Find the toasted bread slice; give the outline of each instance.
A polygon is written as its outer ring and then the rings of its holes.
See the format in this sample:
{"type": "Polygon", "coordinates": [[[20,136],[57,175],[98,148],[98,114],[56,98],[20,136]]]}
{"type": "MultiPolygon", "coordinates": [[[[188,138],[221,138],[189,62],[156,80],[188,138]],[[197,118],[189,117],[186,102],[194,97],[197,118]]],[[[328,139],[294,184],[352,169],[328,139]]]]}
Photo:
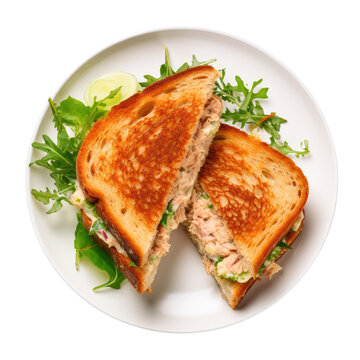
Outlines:
{"type": "MultiPolygon", "coordinates": [[[[95,203],[97,213],[124,248],[136,265],[142,267],[148,262],[163,214],[173,194],[172,190],[179,175],[179,170],[188,152],[192,150],[193,137],[198,129],[205,105],[211,97],[214,83],[219,74],[215,69],[209,66],[198,66],[156,82],[113,108],[104,119],[98,121],[89,132],[82,145],[77,158],[77,175],[79,183],[88,201],[95,203]]],[[[204,158],[208,149],[202,149],[204,158]]]]}
{"type": "Polygon", "coordinates": [[[307,200],[309,190],[307,179],[293,161],[254,136],[249,135],[234,127],[222,124],[211,146],[207,159],[199,174],[198,182],[209,197],[214,209],[225,224],[232,238],[237,251],[248,263],[248,272],[255,278],[258,270],[278,243],[288,232],[302,211],[307,200]]]}
{"type": "MultiPolygon", "coordinates": [[[[257,279],[252,278],[245,283],[241,283],[217,276],[216,269],[211,272],[218,285],[221,291],[223,297],[230,306],[234,310],[239,307],[241,301],[249,289],[256,283],[257,279]]],[[[189,232],[189,223],[185,222],[184,224],[188,231],[190,237],[198,249],[203,259],[203,263],[207,261],[206,254],[202,252],[199,238],[193,233],[189,232]]],[[[296,231],[290,231],[286,237],[286,242],[288,246],[292,245],[297,238],[301,231],[304,223],[304,218],[299,227],[296,231]]],[[[288,249],[284,247],[281,252],[273,261],[274,262],[278,260],[288,249]]]]}
{"type": "Polygon", "coordinates": [[[280,268],[274,263],[277,257],[285,252],[286,246],[293,242],[303,225],[303,211],[309,192],[307,180],[300,169],[291,160],[256,137],[247,134],[234,127],[222,124],[210,148],[206,161],[201,170],[186,213],[187,219],[184,224],[202,256],[206,271],[213,274],[230,306],[235,308],[250,287],[261,274],[267,273],[270,278],[280,268]],[[286,235],[286,244],[282,241],[286,235]]]}

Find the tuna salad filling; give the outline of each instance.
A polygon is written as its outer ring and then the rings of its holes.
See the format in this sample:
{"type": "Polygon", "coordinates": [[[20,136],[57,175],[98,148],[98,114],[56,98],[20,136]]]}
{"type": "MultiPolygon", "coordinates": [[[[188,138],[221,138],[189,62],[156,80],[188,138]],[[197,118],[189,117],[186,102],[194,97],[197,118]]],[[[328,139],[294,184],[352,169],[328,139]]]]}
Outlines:
{"type": "MultiPolygon", "coordinates": [[[[185,209],[190,199],[193,187],[197,174],[201,167],[205,159],[207,151],[215,134],[220,126],[220,117],[222,109],[221,101],[216,97],[212,96],[208,101],[205,106],[201,116],[198,128],[194,135],[186,156],[182,163],[175,183],[169,198],[171,199],[168,203],[167,207],[161,219],[151,252],[149,259],[150,264],[155,260],[165,255],[170,247],[169,240],[171,231],[177,228],[178,224],[186,219],[185,214],[185,209]]],[[[127,253],[116,238],[112,234],[95,210],[95,206],[86,200],[85,196],[81,188],[77,185],[76,190],[71,197],[71,202],[79,209],[83,211],[92,223],[89,233],[90,235],[95,234],[110,247],[114,247],[118,252],[124,256],[129,257],[127,253]]]]}
{"type": "Polygon", "coordinates": [[[185,210],[190,200],[192,192],[196,179],[198,173],[205,160],[207,152],[214,136],[220,125],[220,118],[222,110],[221,100],[213,95],[207,102],[201,115],[199,125],[194,135],[186,156],[181,164],[177,177],[169,197],[170,200],[160,222],[159,232],[162,227],[168,229],[170,235],[170,231],[176,229],[178,224],[186,220],[185,210]]]}
{"type": "MultiPolygon", "coordinates": [[[[189,232],[197,237],[200,251],[204,255],[203,262],[207,273],[215,272],[217,276],[242,283],[247,282],[252,276],[251,272],[252,266],[249,261],[238,253],[232,237],[224,223],[214,210],[208,195],[197,186],[192,195],[191,201],[192,203],[191,209],[188,214],[189,228],[189,232]]],[[[270,278],[282,268],[274,262],[275,260],[282,251],[284,247],[290,248],[286,243],[286,236],[274,249],[265,262],[260,268],[258,272],[255,276],[265,275],[270,278]]],[[[297,231],[303,219],[303,212],[291,228],[291,231],[297,231]]]]}
{"type": "Polygon", "coordinates": [[[221,219],[213,209],[213,205],[210,201],[209,196],[198,187],[194,191],[191,200],[192,204],[191,209],[188,215],[190,233],[194,234],[199,240],[198,245],[201,253],[206,255],[203,260],[207,274],[216,270],[216,275],[224,278],[228,278],[234,281],[242,282],[246,282],[252,277],[251,273],[252,265],[242,256],[238,254],[236,247],[231,235],[221,219]]]}

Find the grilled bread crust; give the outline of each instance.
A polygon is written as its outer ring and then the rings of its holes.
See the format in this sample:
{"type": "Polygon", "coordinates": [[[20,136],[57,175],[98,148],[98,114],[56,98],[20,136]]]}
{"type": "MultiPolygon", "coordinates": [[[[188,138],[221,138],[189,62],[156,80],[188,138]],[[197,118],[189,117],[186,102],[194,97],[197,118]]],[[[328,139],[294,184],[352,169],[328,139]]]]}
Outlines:
{"type": "MultiPolygon", "coordinates": [[[[211,274],[216,281],[221,291],[223,297],[233,310],[239,307],[241,301],[247,292],[252,286],[257,280],[253,278],[244,283],[239,283],[235,281],[228,279],[222,278],[216,275],[216,269],[211,274]]],[[[303,219],[297,231],[295,232],[291,231],[286,237],[286,242],[288,245],[292,245],[300,233],[303,227],[304,219],[303,219]]],[[[190,225],[187,221],[182,224],[187,228],[187,232],[189,236],[192,240],[196,246],[203,259],[206,255],[200,251],[199,242],[198,237],[194,234],[188,231],[188,226],[190,225]]],[[[281,252],[273,261],[277,261],[288,249],[284,247],[281,252]]]]}
{"type": "Polygon", "coordinates": [[[304,207],[309,191],[307,179],[293,161],[254,136],[249,135],[234,127],[222,124],[211,145],[207,159],[199,174],[198,181],[201,186],[209,196],[215,210],[225,223],[233,238],[238,251],[249,260],[253,267],[252,274],[255,276],[259,268],[282,238],[287,234],[304,207]]]}
{"type": "Polygon", "coordinates": [[[95,203],[96,211],[138,267],[143,266],[148,260],[160,220],[167,205],[173,184],[176,180],[180,165],[186,154],[198,125],[201,113],[207,100],[211,96],[214,83],[220,73],[210,66],[198,66],[156,82],[111,109],[107,116],[96,123],[89,132],[80,149],[77,159],[77,179],[88,201],[95,203]]]}
{"type": "MultiPolygon", "coordinates": [[[[105,250],[112,259],[119,270],[124,274],[131,284],[135,287],[137,291],[141,294],[146,291],[146,292],[151,293],[151,284],[155,277],[160,261],[160,256],[152,262],[151,265],[146,264],[144,267],[139,267],[131,266],[131,260],[127,257],[118,252],[114,247],[110,247],[101,239],[95,233],[91,235],[94,240],[98,246],[105,250]]],[[[84,211],[81,211],[82,219],[85,229],[89,232],[92,222],[86,215],[84,211]]]]}

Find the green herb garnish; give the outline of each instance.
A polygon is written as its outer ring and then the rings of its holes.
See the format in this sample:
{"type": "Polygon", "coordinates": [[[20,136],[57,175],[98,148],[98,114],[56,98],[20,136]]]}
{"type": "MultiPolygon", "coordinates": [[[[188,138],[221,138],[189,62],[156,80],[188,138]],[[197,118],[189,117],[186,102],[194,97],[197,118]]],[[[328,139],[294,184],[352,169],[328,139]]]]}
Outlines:
{"type": "Polygon", "coordinates": [[[293,248],[286,243],[286,236],[282,241],[281,240],[277,246],[276,246],[268,257],[264,264],[261,265],[258,271],[259,276],[266,267],[265,263],[270,262],[271,262],[279,256],[282,250],[282,248],[286,248],[292,250],[293,248]]]}
{"type": "Polygon", "coordinates": [[[292,250],[293,248],[286,243],[286,236],[278,245],[278,246],[292,250]]]}
{"type": "Polygon", "coordinates": [[[279,256],[282,250],[282,247],[278,245],[273,249],[273,250],[267,259],[267,261],[271,262],[272,261],[279,256]]]}
{"type": "Polygon", "coordinates": [[[170,202],[167,207],[162,216],[161,221],[160,219],[160,224],[167,228],[168,222],[173,216],[174,218],[175,213],[172,208],[172,203],[170,202]]]}
{"type": "Polygon", "coordinates": [[[236,85],[225,81],[225,69],[221,69],[221,78],[215,84],[214,93],[228,103],[232,105],[233,109],[231,111],[227,106],[221,117],[227,122],[231,120],[233,124],[240,123],[242,128],[247,124],[253,125],[266,131],[271,136],[269,145],[286,155],[293,153],[296,157],[303,156],[309,153],[308,145],[308,141],[304,141],[305,147],[302,152],[291,149],[287,142],[281,143],[280,126],[288,121],[278,116],[274,113],[269,114],[265,114],[263,109],[258,100],[259,99],[267,99],[268,88],[260,88],[257,92],[256,89],[263,80],[254,81],[249,89],[239,75],[235,76],[236,85]]]}
{"type": "Polygon", "coordinates": [[[158,256],[155,255],[151,256],[151,257],[149,261],[150,264],[158,258],[158,256]]]}
{"type": "Polygon", "coordinates": [[[213,204],[207,204],[208,208],[211,209],[213,208],[213,204]]]}
{"type": "Polygon", "coordinates": [[[53,120],[54,126],[58,133],[56,143],[46,135],[43,136],[44,143],[35,142],[31,145],[36,149],[46,153],[41,159],[31,162],[28,166],[38,165],[50,170],[50,176],[54,181],[55,189],[51,191],[48,188],[44,191],[32,189],[31,193],[36,199],[46,205],[53,201],[52,207],[47,213],[53,213],[59,211],[63,206],[62,201],[70,203],[66,195],[75,190],[76,172],[76,157],[83,140],[95,122],[106,115],[104,100],[111,99],[116,95],[120,88],[110,92],[107,97],[99,101],[94,100],[94,104],[90,107],[75,99],[70,97],[60,102],[58,106],[49,97],[49,102],[53,115],[53,120]]]}
{"type": "Polygon", "coordinates": [[[222,257],[218,257],[218,258],[214,263],[214,267],[217,268],[218,263],[224,260],[224,258],[222,257]]]}
{"type": "Polygon", "coordinates": [[[130,263],[130,267],[138,267],[131,259],[130,263]]]}
{"type": "Polygon", "coordinates": [[[290,154],[294,154],[298,159],[301,155],[302,157],[310,153],[309,148],[308,149],[309,144],[308,140],[305,140],[299,145],[304,149],[299,151],[293,150],[285,140],[283,144],[275,141],[273,137],[271,137],[270,140],[271,141],[270,145],[285,155],[290,154]]]}
{"type": "Polygon", "coordinates": [[[266,268],[265,264],[262,264],[259,269],[258,272],[259,275],[261,275],[262,271],[266,268]]]}
{"type": "Polygon", "coordinates": [[[201,192],[201,197],[205,199],[209,199],[209,195],[208,197],[207,193],[203,192],[202,194],[201,192]]]}
{"type": "Polygon", "coordinates": [[[45,205],[49,204],[50,200],[54,201],[51,207],[47,212],[47,214],[50,214],[59,211],[63,206],[62,200],[63,201],[64,201],[71,204],[67,197],[60,194],[62,193],[55,190],[54,189],[52,193],[47,187],[45,191],[44,191],[32,189],[31,193],[34,197],[36,199],[41,202],[45,205]]]}
{"type": "Polygon", "coordinates": [[[76,258],[75,263],[77,270],[79,267],[80,259],[84,256],[90,260],[92,264],[93,264],[101,270],[106,272],[109,276],[109,280],[105,283],[101,285],[94,287],[93,290],[97,290],[104,287],[110,287],[114,289],[119,289],[122,282],[126,279],[124,275],[120,272],[113,261],[107,253],[96,244],[92,238],[88,233],[85,228],[82,222],[80,214],[77,214],[77,218],[78,222],[76,227],[75,234],[74,246],[76,250],[76,258]]]}
{"type": "Polygon", "coordinates": [[[239,282],[245,282],[249,280],[249,273],[247,272],[243,272],[239,274],[234,274],[230,273],[228,274],[218,275],[219,277],[232,280],[233,281],[237,281],[242,280],[239,282]]]}

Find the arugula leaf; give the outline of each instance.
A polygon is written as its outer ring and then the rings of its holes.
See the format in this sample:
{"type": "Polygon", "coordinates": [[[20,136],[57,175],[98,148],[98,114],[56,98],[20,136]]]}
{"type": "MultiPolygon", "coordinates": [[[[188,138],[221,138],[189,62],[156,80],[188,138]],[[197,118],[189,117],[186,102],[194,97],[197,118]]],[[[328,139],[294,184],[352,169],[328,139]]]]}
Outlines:
{"type": "Polygon", "coordinates": [[[222,117],[226,122],[232,120],[232,123],[235,124],[239,122],[241,123],[241,128],[243,128],[252,118],[252,120],[257,119],[261,120],[260,117],[252,116],[251,114],[240,109],[235,109],[231,112],[228,107],[227,109],[226,107],[225,112],[222,113],[222,117]]]}
{"type": "MultiPolygon", "coordinates": [[[[47,156],[44,156],[41,160],[45,160],[48,165],[48,169],[53,170],[60,169],[62,174],[65,174],[71,177],[76,177],[75,163],[75,159],[69,151],[64,151],[64,138],[61,138],[60,144],[61,148],[54,143],[47,135],[43,135],[44,143],[33,142],[32,146],[37,149],[47,153],[47,156]]],[[[35,161],[29,165],[35,164],[34,163],[39,165],[44,166],[37,161],[35,161]]]]}
{"type": "Polygon", "coordinates": [[[160,224],[167,228],[168,222],[173,216],[174,218],[175,212],[172,208],[172,204],[170,202],[164,212],[160,221],[160,224]]]}
{"type": "Polygon", "coordinates": [[[232,103],[238,106],[245,113],[247,113],[249,109],[249,106],[253,106],[252,101],[256,99],[260,99],[268,98],[267,94],[268,88],[261,88],[258,92],[254,92],[255,89],[263,80],[254,81],[250,90],[246,86],[240,76],[235,76],[236,85],[232,85],[231,83],[225,83],[224,79],[226,74],[226,70],[222,68],[221,72],[221,76],[217,82],[216,80],[215,86],[214,93],[225,101],[232,103]]]}
{"type": "Polygon", "coordinates": [[[264,130],[271,136],[270,141],[270,145],[284,154],[295,154],[297,157],[306,155],[308,152],[308,143],[305,139],[305,147],[303,151],[296,151],[290,148],[287,142],[282,143],[276,142],[281,140],[280,131],[281,125],[288,121],[276,115],[270,114],[271,116],[267,115],[257,99],[267,99],[268,88],[261,88],[256,92],[257,86],[261,84],[262,80],[254,81],[250,89],[244,84],[244,81],[239,76],[235,76],[236,85],[224,81],[226,73],[225,69],[221,69],[221,78],[215,83],[214,94],[218,96],[228,103],[236,106],[232,111],[227,106],[222,115],[225,122],[232,121],[233,124],[240,123],[242,129],[247,124],[254,125],[264,130]]]}
{"type": "MultiPolygon", "coordinates": [[[[247,123],[252,124],[257,124],[266,116],[263,109],[260,104],[256,99],[264,99],[268,98],[267,93],[269,88],[262,88],[255,92],[256,87],[264,80],[254,81],[250,89],[249,90],[239,75],[235,76],[236,85],[232,85],[231,83],[225,83],[224,79],[226,74],[225,69],[221,69],[221,78],[215,83],[214,93],[228,103],[234,104],[237,108],[232,111],[227,107],[222,117],[226,122],[232,120],[234,124],[240,121],[242,129],[247,123]]],[[[258,125],[263,128],[265,125],[273,121],[274,123],[272,127],[279,130],[279,124],[286,122],[286,120],[276,116],[274,122],[273,117],[267,121],[258,125]]]]}
{"type": "Polygon", "coordinates": [[[77,154],[84,139],[88,132],[97,120],[105,116],[107,112],[105,109],[106,105],[104,101],[108,99],[112,99],[120,89],[120,88],[114,90],[105,98],[99,101],[95,99],[94,103],[91,107],[85,105],[80,101],[70,97],[60,102],[58,106],[49,97],[49,103],[53,116],[54,127],[58,131],[56,143],[46,135],[43,136],[44,143],[35,142],[31,145],[36,149],[46,153],[43,157],[30,163],[29,166],[37,165],[48,169],[54,181],[55,188],[52,192],[48,188],[44,191],[32,190],[32,195],[47,206],[51,200],[55,202],[47,213],[50,214],[58,211],[63,207],[62,200],[66,201],[71,204],[67,199],[67,193],[75,191],[76,173],[76,160],[77,154]]]}
{"type": "Polygon", "coordinates": [[[80,214],[77,214],[78,223],[75,231],[75,235],[74,246],[76,250],[76,258],[75,262],[77,270],[79,267],[80,258],[84,256],[90,260],[93,264],[101,270],[106,272],[109,276],[109,280],[105,283],[97,286],[93,288],[94,291],[104,287],[110,287],[114,289],[119,289],[122,282],[126,279],[124,275],[120,272],[113,261],[107,253],[97,245],[91,237],[87,232],[82,222],[80,214]]]}
{"type": "MultiPolygon", "coordinates": [[[[276,115],[259,124],[259,127],[264,129],[266,131],[275,139],[279,140],[281,137],[279,132],[280,130],[281,124],[285,123],[288,121],[276,115]]],[[[272,146],[271,143],[270,146],[272,146]]]]}
{"type": "Polygon", "coordinates": [[[203,65],[207,65],[216,61],[216,59],[212,59],[207,61],[199,61],[194,54],[192,57],[192,60],[191,64],[187,63],[187,62],[180,66],[176,71],[171,67],[170,62],[168,50],[169,49],[165,46],[164,51],[165,49],[165,59],[164,63],[160,67],[160,76],[157,78],[151,75],[144,75],[144,78],[147,80],[139,83],[142,87],[146,87],[157,81],[165,78],[172,75],[188,69],[197,66],[203,65]]]}
{"type": "Polygon", "coordinates": [[[34,189],[31,190],[31,194],[35,197],[34,198],[46,205],[48,205],[50,201],[50,200],[54,200],[54,202],[52,206],[47,212],[47,214],[50,214],[59,211],[62,207],[63,206],[62,201],[64,201],[70,203],[70,202],[66,196],[61,196],[55,189],[52,193],[47,187],[45,191],[38,191],[34,189]]]}
{"type": "Polygon", "coordinates": [[[302,151],[297,151],[291,148],[285,140],[284,143],[280,143],[276,142],[274,138],[272,136],[270,139],[271,143],[269,144],[285,155],[290,154],[294,154],[298,159],[301,155],[303,157],[310,152],[309,149],[309,144],[308,140],[304,140],[300,145],[302,147],[302,151]]]}
{"type": "MultiPolygon", "coordinates": [[[[75,191],[76,173],[76,158],[82,142],[89,131],[96,121],[105,116],[107,112],[106,107],[105,100],[113,98],[121,88],[113,90],[106,98],[99,101],[94,100],[94,104],[90,107],[85,105],[80,101],[70,97],[60,102],[58,106],[49,98],[49,102],[53,117],[54,126],[57,131],[57,136],[56,143],[46,135],[43,135],[43,143],[35,142],[31,145],[35,148],[45,153],[43,157],[30,163],[29,166],[37,165],[48,169],[56,187],[52,192],[48,187],[45,191],[32,189],[31,193],[33,197],[47,206],[52,200],[52,205],[47,213],[50,214],[59,211],[63,206],[63,202],[71,203],[68,199],[68,193],[75,191]]],[[[117,268],[108,254],[97,245],[86,231],[81,220],[81,216],[77,213],[78,223],[75,233],[75,239],[74,244],[76,251],[76,258],[75,262],[77,270],[81,257],[85,256],[99,269],[107,272],[109,276],[109,281],[94,288],[96,290],[105,287],[120,288],[120,284],[124,281],[125,277],[117,268]]],[[[91,234],[100,229],[106,230],[105,224],[99,219],[93,225],[91,229],[91,234]]]]}

